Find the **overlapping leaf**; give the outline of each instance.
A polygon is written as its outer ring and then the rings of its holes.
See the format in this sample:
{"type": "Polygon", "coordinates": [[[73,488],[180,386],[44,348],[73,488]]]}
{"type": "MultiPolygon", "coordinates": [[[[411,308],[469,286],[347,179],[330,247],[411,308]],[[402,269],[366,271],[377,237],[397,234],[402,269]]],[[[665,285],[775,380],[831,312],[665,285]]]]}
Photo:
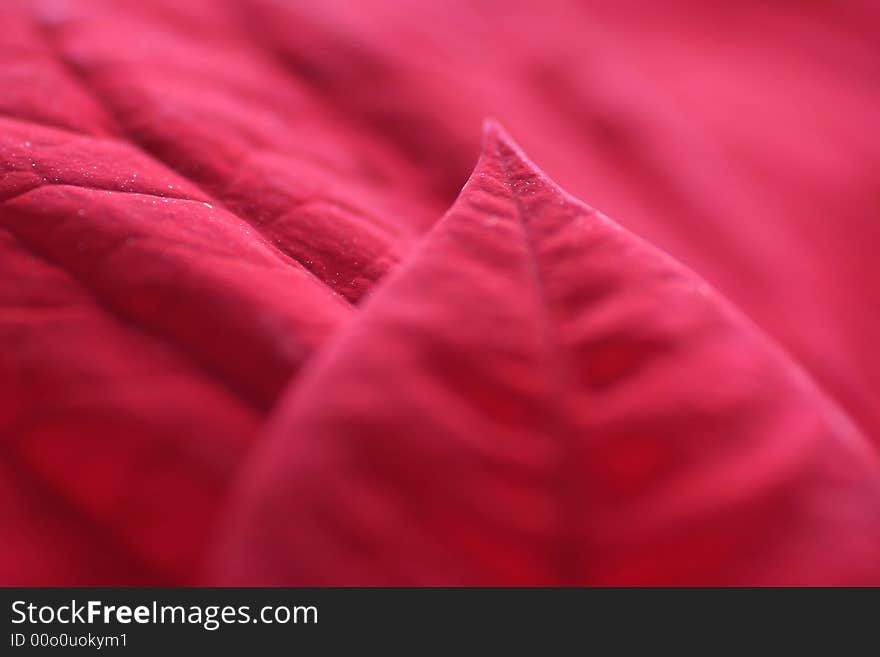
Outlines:
{"type": "Polygon", "coordinates": [[[516,156],[502,158],[511,168],[474,182],[456,213],[474,214],[471,228],[439,229],[354,332],[375,334],[378,321],[393,327],[388,337],[345,337],[323,366],[314,370],[303,399],[325,396],[340,417],[315,419],[303,442],[328,434],[327,449],[347,449],[340,436],[380,433],[400,457],[369,451],[347,480],[295,458],[293,449],[307,402],[285,402],[263,458],[280,462],[248,498],[216,578],[251,582],[241,560],[265,559],[258,578],[323,580],[424,581],[433,563],[437,581],[495,581],[652,580],[655,568],[687,582],[718,577],[761,580],[870,581],[871,517],[870,451],[857,459],[836,443],[847,423],[798,371],[796,359],[876,442],[880,417],[875,221],[877,9],[859,0],[805,7],[743,3],[632,8],[627,2],[491,3],[245,0],[7,0],[0,3],[0,519],[0,583],[187,583],[213,536],[235,474],[285,386],[293,399],[298,373],[436,219],[463,180],[475,149],[479,116],[499,112],[555,176],[714,282],[762,328],[751,329],[694,276],[650,256],[629,237],[608,238],[597,215],[583,214],[580,231],[548,229],[572,213],[518,182],[513,196],[491,180],[521,174],[516,156]],[[296,541],[277,532],[301,517],[283,488],[292,480],[315,502],[296,541]],[[462,497],[449,505],[438,476],[460,481],[462,497]],[[779,356],[763,334],[775,336],[794,357],[779,356]],[[473,439],[481,465],[458,444],[473,439]],[[448,455],[433,442],[452,435],[448,455]]]}
{"type": "Polygon", "coordinates": [[[693,273],[559,189],[531,164],[496,125],[488,124],[483,156],[455,206],[335,341],[310,366],[282,404],[234,499],[232,519],[211,576],[232,583],[293,584],[386,584],[861,583],[880,580],[880,469],[867,441],[786,355],[693,273]]]}

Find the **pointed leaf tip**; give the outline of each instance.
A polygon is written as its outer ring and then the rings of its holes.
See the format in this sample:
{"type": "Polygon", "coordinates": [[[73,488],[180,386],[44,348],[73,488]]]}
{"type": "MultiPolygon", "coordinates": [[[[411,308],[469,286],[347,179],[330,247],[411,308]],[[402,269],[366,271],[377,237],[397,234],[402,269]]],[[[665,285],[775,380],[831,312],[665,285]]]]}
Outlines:
{"type": "Polygon", "coordinates": [[[830,584],[880,582],[880,528],[876,523],[880,472],[858,447],[867,443],[789,358],[690,271],[601,216],[586,222],[585,206],[562,191],[526,158],[497,122],[487,120],[482,158],[455,205],[305,374],[283,402],[243,479],[215,564],[228,584],[271,585],[830,584]]]}
{"type": "Polygon", "coordinates": [[[513,154],[537,173],[541,175],[540,169],[531,162],[520,147],[498,120],[490,117],[483,120],[483,135],[482,146],[483,156],[490,154],[496,157],[506,157],[513,154]]]}
{"type": "Polygon", "coordinates": [[[482,129],[483,127],[483,145],[484,147],[492,141],[502,137],[510,138],[498,120],[492,117],[488,117],[483,120],[482,129]]]}

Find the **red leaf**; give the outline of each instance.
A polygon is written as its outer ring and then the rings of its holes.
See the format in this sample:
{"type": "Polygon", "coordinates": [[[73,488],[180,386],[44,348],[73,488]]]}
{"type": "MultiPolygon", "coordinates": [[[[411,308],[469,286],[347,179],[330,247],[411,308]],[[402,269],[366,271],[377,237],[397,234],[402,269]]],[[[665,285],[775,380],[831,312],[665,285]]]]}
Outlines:
{"type": "Polygon", "coordinates": [[[352,311],[350,305],[193,185],[128,144],[0,119],[0,202],[0,437],[1,542],[0,581],[6,584],[155,584],[189,582],[232,474],[276,396],[316,346],[352,311]]]}
{"type": "Polygon", "coordinates": [[[559,189],[528,161],[497,126],[488,125],[482,158],[455,206],[338,337],[311,363],[278,411],[265,442],[246,472],[212,579],[239,584],[779,584],[880,582],[880,469],[867,441],[786,355],[695,274],[559,189]]]}

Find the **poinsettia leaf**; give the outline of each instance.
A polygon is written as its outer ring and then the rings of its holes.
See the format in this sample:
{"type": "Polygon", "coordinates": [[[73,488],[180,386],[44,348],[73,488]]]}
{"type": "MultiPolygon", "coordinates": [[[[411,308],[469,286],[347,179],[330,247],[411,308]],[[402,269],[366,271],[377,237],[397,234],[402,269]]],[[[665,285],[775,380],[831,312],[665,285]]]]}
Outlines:
{"type": "Polygon", "coordinates": [[[374,139],[346,126],[246,41],[196,30],[185,35],[154,3],[13,3],[0,6],[0,82],[0,342],[0,493],[6,502],[0,514],[0,582],[7,584],[178,584],[190,581],[234,473],[277,397],[313,352],[353,311],[352,304],[400,258],[412,231],[393,220],[423,213],[404,198],[416,184],[374,139]]]}
{"type": "Polygon", "coordinates": [[[348,302],[198,188],[126,143],[0,118],[0,343],[0,423],[3,499],[0,580],[5,583],[177,583],[189,581],[232,476],[267,410],[308,356],[353,310],[348,302]],[[71,549],[59,557],[59,543],[71,549]]]}
{"type": "Polygon", "coordinates": [[[369,131],[398,146],[451,201],[462,184],[478,144],[477,122],[486,114],[497,115],[510,126],[546,170],[569,189],[704,276],[786,348],[875,442],[880,440],[880,357],[875,336],[880,334],[880,299],[876,247],[880,240],[876,191],[880,186],[880,141],[875,130],[878,86],[867,82],[880,56],[880,3],[858,0],[805,4],[753,2],[661,4],[559,0],[550,8],[539,2],[457,3],[452,11],[445,3],[332,0],[306,2],[253,0],[235,4],[236,20],[298,79],[307,81],[329,103],[369,131]]]}
{"type": "Polygon", "coordinates": [[[220,40],[210,31],[191,31],[184,39],[168,16],[92,11],[77,5],[63,21],[36,17],[44,41],[48,41],[55,59],[76,81],[78,94],[93,98],[92,114],[117,135],[149,154],[210,194],[277,249],[298,262],[335,291],[355,303],[399,258],[432,203],[419,197],[419,174],[368,132],[354,130],[317,99],[306,84],[273,66],[253,43],[225,30],[220,40]]]}
{"type": "Polygon", "coordinates": [[[560,189],[532,164],[495,123],[488,122],[482,158],[453,208],[306,370],[280,406],[235,495],[226,534],[212,561],[210,581],[257,584],[705,584],[861,583],[880,580],[880,468],[865,438],[789,357],[697,275],[560,189]]]}

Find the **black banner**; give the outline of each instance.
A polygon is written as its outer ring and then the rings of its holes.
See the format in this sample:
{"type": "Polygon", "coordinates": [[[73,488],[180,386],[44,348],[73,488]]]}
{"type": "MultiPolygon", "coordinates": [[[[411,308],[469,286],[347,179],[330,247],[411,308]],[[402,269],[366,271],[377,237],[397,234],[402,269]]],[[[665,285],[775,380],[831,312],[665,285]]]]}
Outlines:
{"type": "Polygon", "coordinates": [[[828,627],[832,617],[845,621],[847,638],[877,625],[878,590],[738,589],[342,589],[256,588],[175,589],[75,588],[1,588],[5,634],[0,654],[201,654],[207,651],[264,654],[372,652],[393,649],[415,655],[436,648],[467,652],[480,646],[494,651],[511,648],[545,654],[551,646],[556,652],[585,654],[598,644],[644,653],[645,641],[656,648],[681,646],[709,636],[708,649],[717,642],[764,648],[773,636],[785,645],[828,627]]]}

